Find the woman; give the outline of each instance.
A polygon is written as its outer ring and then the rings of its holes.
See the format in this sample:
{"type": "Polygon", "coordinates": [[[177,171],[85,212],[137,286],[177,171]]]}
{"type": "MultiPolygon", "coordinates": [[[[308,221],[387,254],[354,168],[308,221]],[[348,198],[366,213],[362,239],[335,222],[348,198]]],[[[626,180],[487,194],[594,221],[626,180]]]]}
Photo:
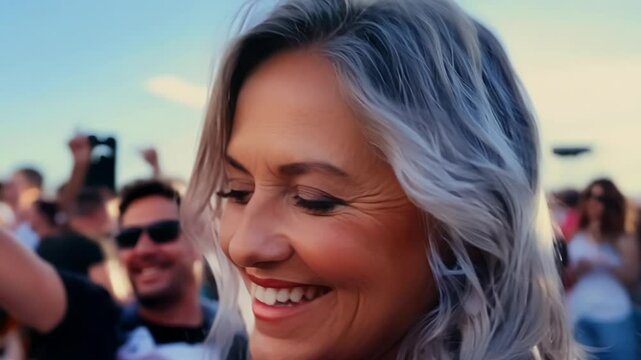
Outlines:
{"type": "Polygon", "coordinates": [[[221,296],[219,316],[211,334],[224,354],[242,323],[238,311],[238,295],[250,293],[254,324],[249,343],[253,359],[572,359],[578,356],[566,324],[553,254],[551,226],[540,197],[537,131],[534,118],[503,49],[491,33],[447,0],[383,1],[306,0],[281,2],[263,21],[250,28],[232,44],[222,63],[213,92],[188,197],[185,220],[213,267],[221,296]]]}
{"type": "Polygon", "coordinates": [[[570,243],[568,251],[570,260],[568,275],[570,282],[574,284],[568,295],[568,304],[577,339],[582,343],[594,349],[598,359],[636,359],[636,343],[634,319],[630,297],[627,289],[633,286],[638,277],[638,247],[634,238],[625,234],[625,223],[626,203],[624,197],[610,179],[600,179],[591,183],[582,194],[581,210],[579,230],[570,243]]]}

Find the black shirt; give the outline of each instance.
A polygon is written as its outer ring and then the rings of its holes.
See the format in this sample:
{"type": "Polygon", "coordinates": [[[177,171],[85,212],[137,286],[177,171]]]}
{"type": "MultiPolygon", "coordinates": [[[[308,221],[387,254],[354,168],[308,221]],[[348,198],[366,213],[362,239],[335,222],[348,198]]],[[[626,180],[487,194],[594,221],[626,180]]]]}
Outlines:
{"type": "MultiPolygon", "coordinates": [[[[191,327],[183,327],[165,326],[148,322],[138,316],[137,306],[133,305],[122,308],[114,302],[108,292],[101,287],[92,283],[85,278],[68,272],[60,271],[60,275],[64,284],[67,296],[67,310],[61,323],[53,330],[46,334],[33,334],[29,359],[52,360],[84,360],[89,359],[101,360],[114,359],[118,349],[126,340],[128,333],[139,326],[145,326],[152,335],[156,344],[183,342],[192,344],[204,342],[215,316],[216,306],[203,306],[203,326],[191,327]]],[[[238,336],[227,359],[245,359],[247,342],[244,336],[238,336]]]]}
{"type": "Polygon", "coordinates": [[[98,244],[94,241],[78,233],[70,232],[61,235],[45,238],[41,240],[36,250],[40,257],[51,264],[58,269],[67,271],[87,276],[90,267],[103,261],[104,256],[98,244]]]}
{"type": "MultiPolygon", "coordinates": [[[[64,360],[80,360],[90,359],[101,360],[114,359],[119,344],[118,323],[121,311],[104,288],[89,282],[85,277],[67,272],[60,272],[66,291],[67,303],[66,312],[62,321],[56,328],[45,334],[34,333],[31,337],[30,352],[29,359],[64,360]]],[[[48,299],[42,299],[43,303],[48,299]]]]}

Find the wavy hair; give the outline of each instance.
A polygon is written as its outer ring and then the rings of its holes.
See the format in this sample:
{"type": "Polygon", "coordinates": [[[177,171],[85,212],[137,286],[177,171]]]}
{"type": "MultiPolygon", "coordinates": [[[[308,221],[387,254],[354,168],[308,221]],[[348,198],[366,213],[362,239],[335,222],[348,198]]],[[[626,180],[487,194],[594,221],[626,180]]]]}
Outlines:
{"type": "Polygon", "coordinates": [[[587,213],[587,204],[591,197],[591,191],[596,186],[600,186],[604,193],[601,199],[604,209],[600,223],[600,231],[608,240],[613,241],[618,240],[619,237],[625,234],[626,212],[626,201],[624,196],[612,180],[605,178],[601,178],[593,181],[587,186],[581,194],[581,202],[580,206],[581,210],[579,225],[580,230],[585,230],[589,226],[590,220],[587,213]]]}
{"type": "Polygon", "coordinates": [[[359,115],[366,138],[393,169],[408,198],[423,211],[428,224],[426,261],[430,264],[438,289],[438,306],[423,315],[403,338],[398,359],[575,359],[582,355],[571,338],[562,299],[562,290],[554,259],[552,230],[539,181],[539,154],[536,122],[526,96],[501,45],[489,30],[466,14],[450,0],[283,0],[263,19],[235,39],[223,59],[212,92],[184,214],[193,238],[200,244],[214,270],[221,296],[220,309],[211,336],[225,355],[236,332],[243,329],[238,309],[239,276],[223,253],[217,239],[221,207],[212,194],[222,189],[224,154],[231,131],[238,94],[246,78],[268,57],[283,51],[314,47],[333,63],[347,99],[359,115]]]}

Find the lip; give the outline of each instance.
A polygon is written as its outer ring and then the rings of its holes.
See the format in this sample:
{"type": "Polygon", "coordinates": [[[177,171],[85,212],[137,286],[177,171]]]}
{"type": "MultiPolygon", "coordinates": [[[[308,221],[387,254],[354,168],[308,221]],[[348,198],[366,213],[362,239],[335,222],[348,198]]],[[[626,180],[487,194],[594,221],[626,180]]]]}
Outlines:
{"type": "Polygon", "coordinates": [[[271,288],[278,289],[287,288],[285,289],[291,288],[307,286],[314,286],[309,284],[296,283],[282,280],[272,279],[264,279],[248,274],[247,275],[248,279],[255,284],[267,288],[271,288]]]}

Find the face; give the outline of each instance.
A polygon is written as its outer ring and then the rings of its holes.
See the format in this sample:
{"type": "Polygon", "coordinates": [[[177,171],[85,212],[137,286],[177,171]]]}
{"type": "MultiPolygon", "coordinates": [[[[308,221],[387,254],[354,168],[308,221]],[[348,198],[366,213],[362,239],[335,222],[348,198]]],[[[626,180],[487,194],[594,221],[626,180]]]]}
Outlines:
{"type": "Polygon", "coordinates": [[[588,218],[591,222],[595,222],[600,221],[604,211],[604,204],[602,200],[605,193],[603,188],[599,185],[594,185],[590,190],[588,201],[586,207],[588,218]]]}
{"type": "Polygon", "coordinates": [[[390,356],[405,333],[433,303],[435,291],[426,255],[425,231],[421,221],[421,212],[408,200],[389,165],[380,159],[363,136],[357,116],[340,95],[339,83],[330,63],[319,55],[309,52],[292,52],[275,56],[260,66],[244,85],[238,99],[233,128],[227,151],[227,187],[221,195],[225,198],[220,234],[222,249],[239,269],[253,298],[252,308],[256,319],[256,326],[250,338],[250,350],[254,359],[352,359],[390,356]]]}
{"type": "Polygon", "coordinates": [[[57,230],[56,227],[51,225],[44,214],[40,212],[35,202],[29,209],[28,214],[28,219],[32,229],[36,232],[41,239],[54,234],[57,230]]]}
{"type": "Polygon", "coordinates": [[[20,172],[15,172],[9,179],[6,183],[4,193],[6,202],[12,206],[17,206],[19,201],[20,193],[22,191],[26,188],[26,180],[20,172]]]}
{"type": "MultiPolygon", "coordinates": [[[[170,304],[180,298],[185,291],[195,291],[196,281],[192,266],[196,260],[196,254],[194,250],[181,233],[172,241],[160,244],[154,242],[147,231],[143,231],[134,247],[130,248],[120,248],[119,255],[126,268],[138,301],[144,306],[163,305],[170,304]]],[[[165,220],[179,220],[179,209],[174,201],[160,196],[151,196],[134,201],[128,208],[121,218],[121,228],[126,229],[132,227],[144,227],[165,220]]]]}

